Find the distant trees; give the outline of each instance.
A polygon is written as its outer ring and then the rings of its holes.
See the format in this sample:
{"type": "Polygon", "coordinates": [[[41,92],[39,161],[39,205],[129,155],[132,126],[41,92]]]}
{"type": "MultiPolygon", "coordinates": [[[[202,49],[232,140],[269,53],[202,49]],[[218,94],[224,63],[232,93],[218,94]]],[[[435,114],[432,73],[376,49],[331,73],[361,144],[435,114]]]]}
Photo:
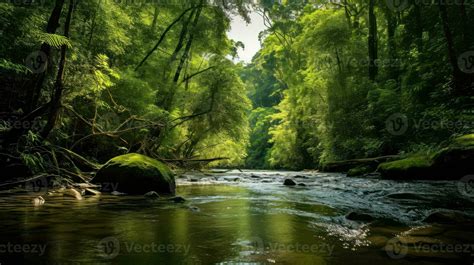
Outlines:
{"type": "MultiPolygon", "coordinates": [[[[472,39],[466,38],[474,30],[473,23],[466,24],[461,17],[469,21],[474,13],[473,7],[463,2],[459,5],[448,5],[442,0],[430,5],[422,5],[408,1],[402,6],[392,6],[390,1],[374,1],[345,0],[336,3],[332,1],[319,5],[297,6],[293,4],[275,5],[266,12],[272,23],[267,31],[263,49],[246,69],[246,77],[258,72],[263,83],[256,86],[252,96],[267,92],[267,88],[278,84],[278,93],[283,96],[279,102],[265,107],[272,110],[263,115],[260,108],[254,110],[257,120],[253,122],[255,131],[261,123],[272,124],[268,130],[271,138],[263,142],[264,137],[254,138],[250,152],[271,146],[261,164],[269,163],[275,167],[300,168],[316,167],[326,161],[383,155],[404,152],[423,152],[454,135],[472,132],[473,124],[472,105],[473,74],[459,68],[462,52],[474,50],[472,39]],[[404,130],[396,133],[388,127],[394,121],[404,130]],[[269,63],[275,68],[267,74],[261,74],[269,63]],[[282,39],[282,35],[291,40],[291,45],[287,45],[282,39]]],[[[254,104],[259,102],[259,97],[251,96],[254,104]]],[[[252,78],[244,78],[251,84],[252,78]]]]}

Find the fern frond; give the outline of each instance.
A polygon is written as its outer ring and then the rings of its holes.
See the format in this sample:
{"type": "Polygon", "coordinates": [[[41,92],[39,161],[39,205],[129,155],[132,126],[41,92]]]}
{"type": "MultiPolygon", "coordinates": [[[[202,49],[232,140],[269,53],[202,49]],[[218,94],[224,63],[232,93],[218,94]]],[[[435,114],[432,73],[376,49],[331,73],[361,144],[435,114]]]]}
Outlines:
{"type": "Polygon", "coordinates": [[[37,34],[37,38],[40,42],[45,43],[55,48],[59,48],[63,46],[64,45],[68,47],[68,48],[72,48],[72,44],[70,40],[66,37],[61,35],[55,34],[51,34],[42,32],[37,34]]]}
{"type": "Polygon", "coordinates": [[[30,71],[31,70],[27,67],[21,64],[17,64],[5,59],[0,59],[0,70],[11,71],[15,72],[16,73],[29,73],[30,71]]]}

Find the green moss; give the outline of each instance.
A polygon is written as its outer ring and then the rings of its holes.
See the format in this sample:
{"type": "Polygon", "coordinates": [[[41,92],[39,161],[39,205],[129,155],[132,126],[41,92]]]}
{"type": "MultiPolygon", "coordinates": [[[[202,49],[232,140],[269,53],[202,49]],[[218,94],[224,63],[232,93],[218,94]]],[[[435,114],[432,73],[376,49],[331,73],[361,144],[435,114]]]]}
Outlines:
{"type": "Polygon", "coordinates": [[[474,133],[456,138],[446,147],[430,155],[412,155],[407,158],[401,160],[390,162],[380,164],[377,170],[384,178],[397,179],[458,179],[474,171],[474,146],[474,133]]]}
{"type": "Polygon", "coordinates": [[[451,143],[451,147],[474,147],[474,134],[468,134],[454,139],[452,145],[451,143]]]}
{"type": "Polygon", "coordinates": [[[109,192],[113,190],[105,190],[111,188],[118,191],[130,194],[144,194],[150,191],[154,191],[159,193],[174,194],[175,192],[175,184],[174,175],[170,169],[163,163],[152,158],[138,154],[132,153],[113,158],[106,163],[97,173],[92,182],[103,185],[102,191],[109,192]]]}
{"type": "Polygon", "coordinates": [[[377,171],[381,173],[384,178],[397,179],[425,178],[429,178],[431,164],[432,166],[431,158],[424,156],[416,156],[410,157],[404,159],[380,164],[377,171]]]}
{"type": "Polygon", "coordinates": [[[362,176],[362,175],[370,173],[374,171],[372,167],[366,166],[360,166],[353,168],[348,171],[347,176],[351,177],[356,176],[362,176]]]}
{"type": "Polygon", "coordinates": [[[131,153],[123,155],[112,158],[105,164],[109,166],[113,165],[117,165],[120,167],[134,167],[143,170],[147,173],[147,169],[153,168],[157,168],[161,174],[166,180],[170,181],[174,179],[173,173],[171,171],[166,165],[159,161],[144,155],[139,154],[135,153],[131,153]]]}
{"type": "Polygon", "coordinates": [[[431,165],[431,161],[429,157],[419,156],[415,156],[417,157],[409,157],[404,159],[380,164],[379,169],[385,169],[389,170],[391,169],[406,170],[414,167],[423,168],[428,167],[431,165]]]}

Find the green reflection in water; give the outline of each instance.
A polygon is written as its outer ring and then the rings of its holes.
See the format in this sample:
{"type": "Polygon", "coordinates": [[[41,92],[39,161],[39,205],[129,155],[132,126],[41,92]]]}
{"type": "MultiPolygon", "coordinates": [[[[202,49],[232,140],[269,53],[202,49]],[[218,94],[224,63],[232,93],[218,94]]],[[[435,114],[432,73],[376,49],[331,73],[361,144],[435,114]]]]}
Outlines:
{"type": "MultiPolygon", "coordinates": [[[[378,264],[411,264],[412,260],[391,260],[380,248],[362,247],[354,251],[347,249],[337,236],[332,236],[325,228],[312,225],[315,220],[314,214],[330,218],[338,214],[331,207],[305,202],[304,198],[297,202],[286,200],[284,196],[264,197],[241,186],[193,186],[179,187],[178,193],[188,200],[183,204],[175,204],[165,200],[152,201],[139,197],[124,196],[120,197],[104,195],[100,197],[90,197],[80,201],[59,197],[48,197],[45,205],[35,208],[30,204],[31,195],[15,196],[1,198],[0,213],[2,224],[0,229],[1,243],[12,242],[18,244],[43,244],[47,246],[45,255],[41,256],[30,253],[0,255],[0,264],[185,264],[233,264],[237,263],[280,264],[366,264],[369,259],[378,264]]],[[[397,229],[386,229],[382,236],[390,236],[397,229]]]]}

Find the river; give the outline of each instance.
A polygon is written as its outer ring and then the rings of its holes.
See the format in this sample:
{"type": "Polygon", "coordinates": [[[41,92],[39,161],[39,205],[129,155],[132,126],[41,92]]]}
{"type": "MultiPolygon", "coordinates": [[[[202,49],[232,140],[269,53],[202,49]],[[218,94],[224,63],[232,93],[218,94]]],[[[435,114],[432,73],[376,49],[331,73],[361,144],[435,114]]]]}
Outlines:
{"type": "Polygon", "coordinates": [[[432,212],[441,210],[462,212],[474,216],[474,198],[462,190],[458,182],[451,181],[429,182],[418,181],[398,182],[373,178],[349,178],[342,174],[330,173],[273,171],[233,171],[224,173],[204,174],[187,174],[178,179],[178,194],[187,200],[183,203],[176,203],[163,199],[147,199],[141,196],[116,196],[112,195],[90,196],[80,200],[63,197],[48,196],[44,205],[36,207],[31,204],[32,193],[0,194],[0,264],[206,264],[368,264],[473,264],[474,238],[470,224],[461,226],[445,225],[429,225],[422,221],[432,212]],[[423,240],[436,248],[411,250],[408,254],[396,248],[387,247],[391,239],[411,229],[420,229],[423,240]],[[373,220],[347,220],[346,215],[352,212],[370,215],[373,220]],[[289,187],[282,184],[285,178],[293,178],[299,185],[289,187]],[[442,243],[431,242],[441,233],[442,243]],[[445,246],[459,249],[440,251],[445,246]]]}

